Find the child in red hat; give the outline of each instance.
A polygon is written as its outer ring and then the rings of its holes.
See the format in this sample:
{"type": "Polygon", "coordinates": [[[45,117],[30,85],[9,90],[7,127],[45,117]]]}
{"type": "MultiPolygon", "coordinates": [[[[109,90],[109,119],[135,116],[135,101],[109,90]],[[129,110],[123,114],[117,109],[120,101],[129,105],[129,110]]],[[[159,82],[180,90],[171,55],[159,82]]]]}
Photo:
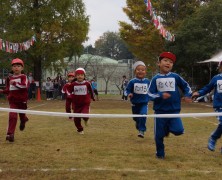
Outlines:
{"type": "MultiPolygon", "coordinates": [[[[7,78],[6,83],[6,87],[3,91],[1,88],[0,93],[8,94],[7,95],[7,96],[9,103],[10,108],[15,109],[20,109],[25,110],[27,109],[28,91],[28,80],[27,75],[23,74],[24,64],[22,60],[18,58],[12,60],[11,64],[12,66],[12,70],[11,75],[7,78]]],[[[17,121],[17,117],[18,113],[12,112],[10,112],[9,115],[8,127],[7,132],[6,140],[10,142],[14,142],[14,135],[16,127],[17,121]]],[[[19,113],[20,121],[20,125],[19,127],[22,132],[25,128],[25,125],[28,120],[27,116],[23,113],[19,113]]]]}
{"type": "MultiPolygon", "coordinates": [[[[76,81],[71,84],[68,89],[73,95],[72,101],[74,108],[74,113],[82,113],[87,114],[89,113],[91,100],[95,101],[94,96],[94,95],[90,82],[86,81],[85,78],[86,73],[84,69],[83,68],[79,68],[75,70],[76,81]]],[[[77,129],[77,132],[80,134],[84,134],[83,128],[81,124],[81,117],[74,117],[74,122],[77,129]]],[[[83,119],[85,123],[86,127],[88,124],[89,118],[87,117],[83,117],[83,119]]]]}
{"type": "MultiPolygon", "coordinates": [[[[149,88],[148,93],[153,99],[153,108],[156,114],[179,114],[181,109],[181,99],[180,90],[182,90],[184,94],[186,102],[192,102],[191,95],[192,97],[192,92],[190,87],[188,83],[181,77],[178,74],[171,72],[173,66],[176,61],[176,57],[173,53],[169,52],[164,52],[160,54],[158,63],[159,69],[159,73],[152,78],[149,88]]],[[[168,136],[170,132],[171,133],[177,136],[184,134],[184,130],[181,118],[155,118],[155,133],[156,153],[156,157],[162,159],[165,157],[164,137],[168,136]]]]}
{"type": "MultiPolygon", "coordinates": [[[[71,113],[71,108],[74,109],[74,107],[72,105],[72,100],[73,96],[71,92],[69,92],[68,88],[73,81],[74,81],[75,77],[75,73],[71,72],[70,73],[69,72],[67,76],[68,78],[68,82],[64,85],[62,89],[62,93],[65,94],[66,101],[65,106],[66,111],[67,113],[71,113]]],[[[69,119],[74,119],[71,117],[69,117],[69,119]]]]}

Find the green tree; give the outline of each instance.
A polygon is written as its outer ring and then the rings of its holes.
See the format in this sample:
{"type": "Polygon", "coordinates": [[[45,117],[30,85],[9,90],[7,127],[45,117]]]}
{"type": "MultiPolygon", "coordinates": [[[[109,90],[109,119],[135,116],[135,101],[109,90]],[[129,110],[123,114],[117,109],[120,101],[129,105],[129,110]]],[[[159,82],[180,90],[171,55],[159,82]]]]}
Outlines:
{"type": "MultiPolygon", "coordinates": [[[[85,7],[82,0],[41,0],[2,0],[0,3],[0,38],[13,42],[23,42],[35,34],[37,42],[27,51],[15,54],[8,54],[1,51],[1,59],[12,58],[18,56],[24,59],[27,66],[34,71],[34,79],[41,81],[42,69],[46,68],[52,65],[52,62],[60,60],[67,56],[79,55],[83,49],[82,44],[86,39],[89,28],[89,20],[85,13],[85,7]]],[[[56,63],[53,64],[56,68],[56,63]]]]}
{"type": "Polygon", "coordinates": [[[209,75],[211,70],[206,66],[201,65],[196,62],[204,60],[211,58],[210,57],[218,52],[222,49],[222,33],[221,29],[222,25],[222,13],[221,15],[222,8],[221,4],[222,0],[216,0],[202,6],[190,17],[185,19],[178,29],[176,41],[170,45],[170,48],[174,50],[177,55],[179,59],[176,64],[176,68],[178,72],[186,72],[186,77],[191,77],[191,73],[195,77],[199,84],[206,84],[209,80],[209,75]],[[196,70],[201,68],[202,66],[203,70],[196,70]],[[193,72],[190,71],[194,68],[193,72]],[[205,76],[207,78],[201,78],[205,76]]]}
{"type": "Polygon", "coordinates": [[[159,35],[159,33],[152,24],[151,19],[151,18],[148,12],[146,12],[146,7],[143,1],[131,0],[127,0],[127,7],[123,8],[123,10],[129,18],[131,20],[132,24],[131,24],[124,22],[119,22],[120,26],[120,35],[122,39],[126,42],[129,47],[129,50],[139,59],[144,61],[148,64],[152,64],[153,65],[157,58],[157,54],[159,54],[164,48],[164,42],[163,38],[159,35]]]}
{"type": "Polygon", "coordinates": [[[108,32],[110,31],[106,32],[95,42],[95,50],[97,55],[103,56],[118,60],[123,59],[132,59],[133,57],[132,53],[130,52],[124,42],[120,37],[119,33],[115,32],[108,32]]]}
{"type": "MultiPolygon", "coordinates": [[[[162,51],[166,51],[171,50],[168,45],[169,43],[161,36],[159,32],[154,26],[149,12],[146,11],[146,7],[143,1],[131,0],[127,0],[127,7],[123,8],[123,10],[127,15],[131,21],[131,24],[124,22],[120,22],[120,30],[121,38],[128,44],[129,48],[135,56],[139,59],[144,61],[148,64],[155,68],[155,64],[158,56],[162,51]]],[[[185,17],[189,16],[195,12],[198,8],[201,5],[202,1],[190,0],[186,1],[178,0],[169,0],[161,1],[153,0],[152,3],[153,7],[155,10],[156,14],[161,16],[163,20],[162,24],[166,27],[166,29],[170,31],[174,34],[177,34],[177,29],[182,22],[185,17]]]]}

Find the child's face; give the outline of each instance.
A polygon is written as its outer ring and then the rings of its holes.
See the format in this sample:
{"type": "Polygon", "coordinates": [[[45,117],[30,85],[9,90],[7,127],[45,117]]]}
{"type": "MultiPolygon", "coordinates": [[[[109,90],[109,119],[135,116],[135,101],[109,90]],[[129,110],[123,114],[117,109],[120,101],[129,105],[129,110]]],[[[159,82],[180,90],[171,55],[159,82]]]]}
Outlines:
{"type": "Polygon", "coordinates": [[[20,64],[13,64],[12,66],[12,70],[15,75],[20,75],[22,70],[23,70],[23,66],[20,64]]]}
{"type": "Polygon", "coordinates": [[[84,81],[85,77],[85,75],[83,74],[76,74],[77,81],[80,82],[84,81]]]}
{"type": "Polygon", "coordinates": [[[135,76],[140,79],[143,79],[146,75],[146,67],[141,65],[140,65],[136,67],[135,72],[135,76]]]}
{"type": "Polygon", "coordinates": [[[165,58],[161,59],[158,63],[158,65],[160,69],[160,73],[162,74],[166,74],[170,72],[172,70],[173,66],[173,61],[172,60],[167,58],[165,58]]]}
{"type": "Polygon", "coordinates": [[[68,76],[68,82],[72,82],[74,80],[74,76],[68,76]]]}

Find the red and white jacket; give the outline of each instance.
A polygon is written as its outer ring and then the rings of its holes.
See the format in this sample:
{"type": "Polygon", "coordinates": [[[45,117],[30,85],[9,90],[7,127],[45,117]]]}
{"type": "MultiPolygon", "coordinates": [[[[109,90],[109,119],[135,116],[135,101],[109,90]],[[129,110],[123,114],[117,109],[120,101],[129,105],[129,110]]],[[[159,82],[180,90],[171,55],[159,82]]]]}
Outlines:
{"type": "Polygon", "coordinates": [[[7,94],[8,99],[9,103],[12,102],[27,102],[28,98],[28,88],[29,84],[27,76],[23,74],[19,74],[21,75],[13,75],[9,76],[6,80],[6,87],[3,91],[4,94],[7,94]]]}
{"type": "Polygon", "coordinates": [[[66,83],[63,87],[61,91],[63,94],[66,94],[66,98],[68,99],[72,99],[73,98],[73,94],[71,93],[69,88],[68,87],[72,84],[70,83],[66,83]]]}
{"type": "Polygon", "coordinates": [[[70,93],[71,92],[73,95],[73,103],[76,107],[77,106],[89,105],[91,101],[92,98],[94,102],[95,101],[94,96],[94,95],[91,85],[88,81],[86,81],[80,82],[76,81],[74,82],[68,87],[70,93]]]}

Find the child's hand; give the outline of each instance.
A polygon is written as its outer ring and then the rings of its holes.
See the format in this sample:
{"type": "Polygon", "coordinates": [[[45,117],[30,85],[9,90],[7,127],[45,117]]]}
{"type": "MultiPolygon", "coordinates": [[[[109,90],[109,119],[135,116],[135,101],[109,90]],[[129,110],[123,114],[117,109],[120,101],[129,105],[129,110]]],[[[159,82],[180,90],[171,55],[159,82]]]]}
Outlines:
{"type": "Polygon", "coordinates": [[[127,96],[130,98],[134,97],[133,96],[133,94],[131,93],[127,96]]]}
{"type": "Polygon", "coordinates": [[[196,99],[199,95],[199,93],[198,92],[194,92],[192,95],[192,99],[196,99]]]}
{"type": "Polygon", "coordinates": [[[188,97],[184,97],[184,101],[187,103],[191,103],[192,102],[192,98],[188,97]]]}
{"type": "Polygon", "coordinates": [[[162,96],[163,99],[167,99],[171,97],[172,96],[168,93],[163,93],[162,96]]]}

